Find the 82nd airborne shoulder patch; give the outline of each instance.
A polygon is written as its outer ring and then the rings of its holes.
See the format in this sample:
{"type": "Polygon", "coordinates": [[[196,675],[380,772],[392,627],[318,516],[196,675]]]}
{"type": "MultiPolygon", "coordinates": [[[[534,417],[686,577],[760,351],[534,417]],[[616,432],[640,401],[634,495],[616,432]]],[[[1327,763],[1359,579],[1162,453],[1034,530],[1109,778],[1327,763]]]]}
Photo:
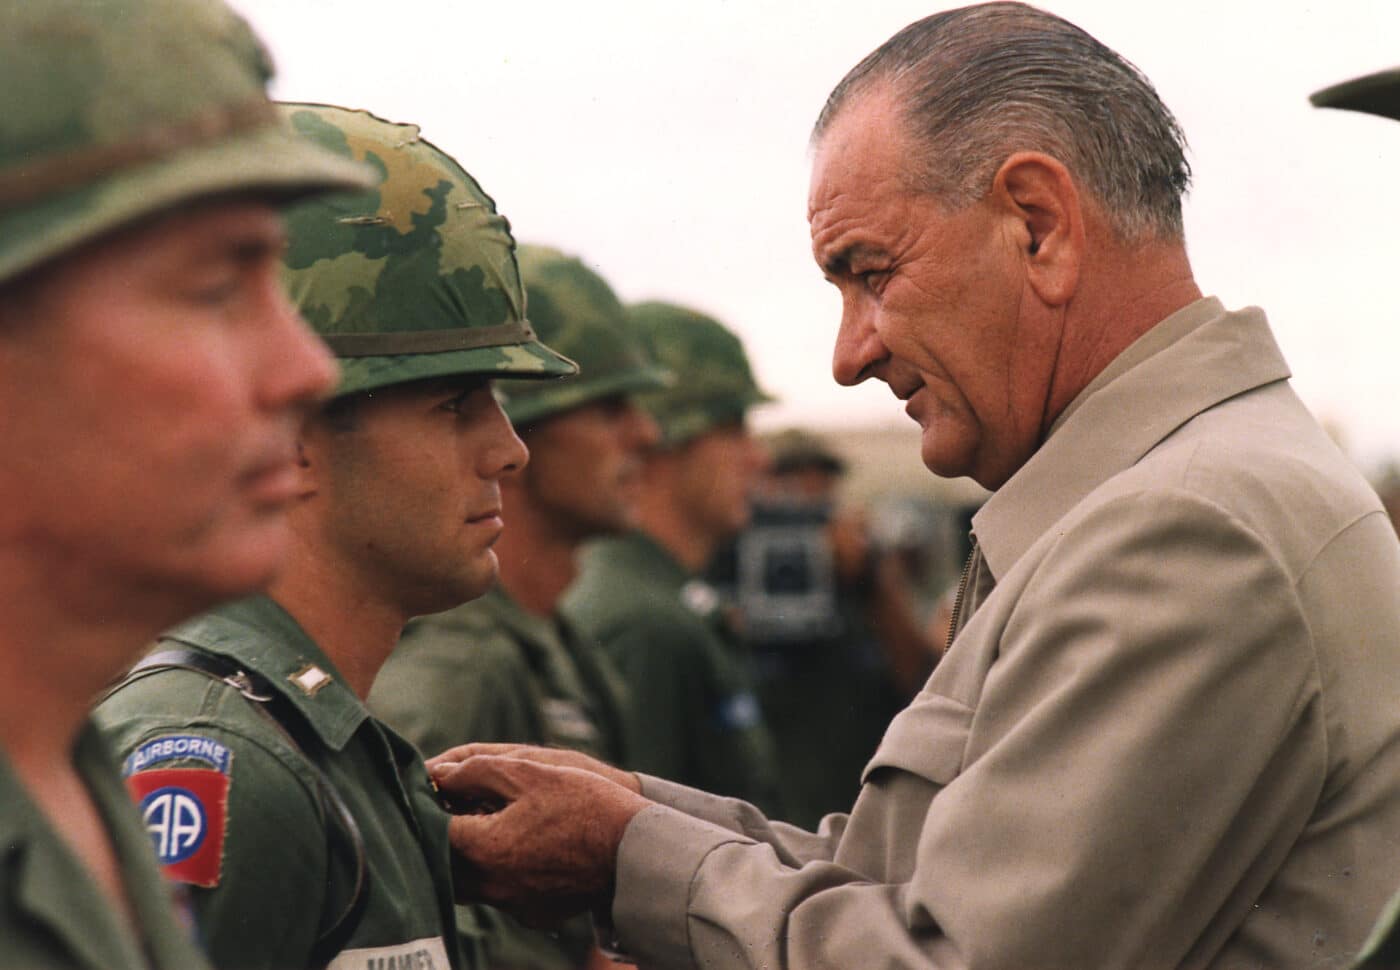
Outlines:
{"type": "Polygon", "coordinates": [[[181,734],[158,737],[142,743],[124,761],[123,772],[129,792],[137,804],[166,877],[209,889],[219,884],[226,822],[232,752],[222,743],[203,735],[181,734]],[[180,761],[180,767],[157,767],[172,761],[180,761]]]}

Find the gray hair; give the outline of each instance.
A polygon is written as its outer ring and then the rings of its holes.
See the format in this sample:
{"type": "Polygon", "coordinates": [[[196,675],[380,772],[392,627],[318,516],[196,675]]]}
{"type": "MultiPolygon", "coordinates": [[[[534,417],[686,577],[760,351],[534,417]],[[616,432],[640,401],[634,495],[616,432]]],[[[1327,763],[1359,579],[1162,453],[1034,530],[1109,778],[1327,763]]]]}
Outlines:
{"type": "Polygon", "coordinates": [[[953,210],[972,203],[985,194],[998,167],[1010,154],[1022,150],[1041,151],[1061,161],[1096,198],[1117,234],[1129,242],[1147,237],[1178,239],[1183,235],[1181,201],[1191,181],[1184,134],[1145,76],[1136,67],[1071,23],[1024,3],[994,2],[943,12],[907,26],[860,62],[831,92],[811,136],[815,144],[852,97],[884,82],[893,86],[917,152],[910,188],[939,197],[953,210]]]}

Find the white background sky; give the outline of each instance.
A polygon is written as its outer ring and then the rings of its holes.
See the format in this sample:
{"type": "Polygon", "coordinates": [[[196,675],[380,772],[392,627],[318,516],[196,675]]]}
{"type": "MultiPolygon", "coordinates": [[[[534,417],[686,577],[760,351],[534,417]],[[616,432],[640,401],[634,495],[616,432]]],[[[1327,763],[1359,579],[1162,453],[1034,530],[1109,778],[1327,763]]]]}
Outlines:
{"type": "MultiPolygon", "coordinates": [[[[280,68],[276,96],[364,107],[392,120],[414,122],[480,180],[525,242],[551,243],[585,258],[627,300],[659,298],[695,305],[741,332],[764,383],[783,400],[755,416],[760,425],[901,425],[909,421],[882,383],[840,389],[828,367],[840,304],[811,261],[805,215],[809,128],[832,85],[858,60],[902,26],[944,6],[905,0],[495,0],[231,0],[266,39],[280,68]]],[[[1042,5],[1078,24],[1143,68],[1187,131],[1196,183],[1186,207],[1188,243],[1200,286],[1236,307],[1255,303],[1266,308],[1295,374],[1295,385],[1316,413],[1339,428],[1356,459],[1368,468],[1400,451],[1400,304],[1393,289],[1400,274],[1400,123],[1360,114],[1312,109],[1306,96],[1318,87],[1400,63],[1400,1],[1383,0],[1049,0],[1042,5]]]]}

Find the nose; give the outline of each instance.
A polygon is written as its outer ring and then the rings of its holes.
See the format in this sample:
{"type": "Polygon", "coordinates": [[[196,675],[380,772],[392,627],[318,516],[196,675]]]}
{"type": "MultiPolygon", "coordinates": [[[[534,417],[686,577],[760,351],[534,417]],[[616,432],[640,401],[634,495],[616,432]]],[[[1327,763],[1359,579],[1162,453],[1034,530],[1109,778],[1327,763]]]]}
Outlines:
{"type": "Polygon", "coordinates": [[[756,481],[768,472],[772,465],[772,455],[771,451],[765,442],[750,432],[747,436],[748,452],[748,464],[750,471],[751,480],[756,481]]]}
{"type": "Polygon", "coordinates": [[[486,425],[484,429],[485,441],[479,453],[478,473],[485,479],[497,479],[514,473],[525,467],[529,459],[529,451],[494,397],[488,393],[490,404],[481,418],[486,425]]]}
{"type": "Polygon", "coordinates": [[[263,337],[258,341],[263,351],[258,369],[260,402],[270,410],[306,407],[330,394],[339,380],[339,372],[333,357],[319,337],[303,321],[282,290],[279,281],[268,286],[264,302],[268,326],[259,330],[263,337]]]}
{"type": "Polygon", "coordinates": [[[844,293],[841,321],[834,347],[832,370],[835,381],[844,386],[854,386],[873,376],[875,367],[889,355],[873,324],[874,316],[868,300],[858,293],[844,293]]]}
{"type": "Polygon", "coordinates": [[[625,420],[629,444],[639,450],[650,449],[660,442],[660,431],[658,423],[646,410],[630,400],[627,404],[625,420]]]}

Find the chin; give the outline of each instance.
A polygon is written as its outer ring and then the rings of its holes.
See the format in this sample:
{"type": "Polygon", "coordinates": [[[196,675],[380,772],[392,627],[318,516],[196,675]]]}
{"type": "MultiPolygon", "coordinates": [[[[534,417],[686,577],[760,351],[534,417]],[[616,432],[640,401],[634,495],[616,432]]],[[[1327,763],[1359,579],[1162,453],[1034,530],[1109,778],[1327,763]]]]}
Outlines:
{"type": "Polygon", "coordinates": [[[579,533],[586,533],[588,537],[620,534],[629,530],[635,525],[636,517],[634,510],[629,507],[615,507],[592,517],[589,521],[577,523],[579,533]]]}
{"type": "Polygon", "coordinates": [[[275,554],[257,554],[251,551],[242,555],[206,558],[185,568],[166,570],[148,576],[145,585],[151,591],[162,590],[166,595],[159,597],[171,604],[170,611],[179,614],[170,618],[167,624],[178,622],[220,604],[265,592],[276,578],[283,563],[283,545],[279,544],[275,554]]]}
{"type": "Polygon", "coordinates": [[[498,561],[494,552],[489,550],[473,560],[465,571],[457,577],[457,582],[452,585],[452,589],[445,594],[444,598],[451,601],[437,608],[438,612],[481,597],[495,585],[499,574],[498,561]]]}
{"type": "Polygon", "coordinates": [[[960,449],[952,454],[948,451],[946,439],[940,439],[932,429],[925,429],[921,442],[921,460],[925,467],[936,476],[949,479],[970,476],[973,472],[971,459],[960,449]]]}
{"type": "Polygon", "coordinates": [[[237,530],[231,525],[225,530],[228,534],[225,541],[206,543],[199,555],[212,581],[224,590],[226,597],[260,592],[272,581],[285,563],[291,547],[291,525],[284,511],[259,516],[260,522],[248,524],[237,530]]]}

